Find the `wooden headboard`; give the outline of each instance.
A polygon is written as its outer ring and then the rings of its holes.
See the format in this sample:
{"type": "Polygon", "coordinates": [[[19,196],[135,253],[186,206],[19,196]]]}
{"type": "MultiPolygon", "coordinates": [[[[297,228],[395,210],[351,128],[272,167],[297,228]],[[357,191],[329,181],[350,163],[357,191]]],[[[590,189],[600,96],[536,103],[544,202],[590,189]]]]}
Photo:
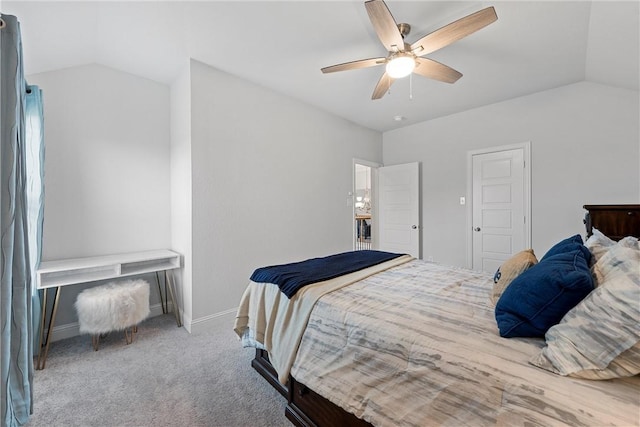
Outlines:
{"type": "Polygon", "coordinates": [[[592,233],[592,228],[595,228],[610,238],[616,241],[628,236],[632,236],[640,238],[640,205],[626,204],[622,205],[584,205],[583,207],[587,212],[584,219],[587,233],[587,239],[592,233]]]}

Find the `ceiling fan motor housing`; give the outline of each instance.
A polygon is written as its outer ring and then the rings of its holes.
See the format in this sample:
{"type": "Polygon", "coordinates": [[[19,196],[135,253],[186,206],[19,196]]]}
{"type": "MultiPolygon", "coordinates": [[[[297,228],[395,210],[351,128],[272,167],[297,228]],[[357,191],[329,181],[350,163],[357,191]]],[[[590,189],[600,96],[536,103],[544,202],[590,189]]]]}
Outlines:
{"type": "Polygon", "coordinates": [[[411,26],[409,24],[405,23],[401,23],[397,25],[399,31],[403,38],[403,39],[409,34],[411,30],[411,26]]]}

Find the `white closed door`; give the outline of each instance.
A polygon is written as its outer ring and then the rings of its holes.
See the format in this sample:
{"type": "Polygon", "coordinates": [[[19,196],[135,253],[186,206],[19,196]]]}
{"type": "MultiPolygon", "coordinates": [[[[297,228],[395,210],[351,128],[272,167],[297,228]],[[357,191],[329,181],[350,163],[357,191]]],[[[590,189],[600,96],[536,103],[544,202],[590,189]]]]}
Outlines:
{"type": "Polygon", "coordinates": [[[472,198],[473,202],[472,213],[472,244],[473,248],[472,269],[480,271],[495,272],[502,263],[514,254],[527,248],[527,219],[525,215],[529,192],[525,185],[525,168],[524,149],[518,148],[501,151],[472,155],[472,198]]]}
{"type": "Polygon", "coordinates": [[[416,258],[420,257],[419,193],[419,163],[414,163],[380,167],[378,171],[379,223],[379,233],[378,248],[383,251],[408,254],[416,258]]]}

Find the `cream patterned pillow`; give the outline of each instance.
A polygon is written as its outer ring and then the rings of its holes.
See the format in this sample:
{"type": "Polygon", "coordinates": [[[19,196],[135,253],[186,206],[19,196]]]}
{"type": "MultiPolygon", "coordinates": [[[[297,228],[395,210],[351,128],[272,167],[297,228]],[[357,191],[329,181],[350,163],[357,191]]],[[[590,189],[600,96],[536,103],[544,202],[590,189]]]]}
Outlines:
{"type": "Polygon", "coordinates": [[[590,379],[607,379],[640,374],[640,250],[635,246],[626,244],[634,242],[626,241],[612,246],[596,263],[594,270],[599,277],[600,285],[581,302],[566,314],[559,324],[549,329],[545,335],[546,345],[529,363],[558,374],[590,379]]]}
{"type": "MultiPolygon", "coordinates": [[[[607,276],[612,274],[620,268],[613,262],[618,258],[609,259],[612,257],[609,257],[601,262],[597,262],[593,265],[592,272],[597,286],[598,286],[605,281],[607,276]]],[[[601,254],[601,259],[610,249],[616,249],[615,253],[621,255],[626,253],[630,256],[633,256],[634,252],[628,252],[632,250],[640,251],[640,246],[637,238],[629,236],[622,239],[612,246],[609,246],[606,251],[601,254]],[[627,248],[627,250],[621,248],[627,248]]],[[[638,270],[640,270],[639,266],[638,270]]]]}
{"type": "Polygon", "coordinates": [[[518,276],[538,262],[533,250],[534,249],[528,249],[515,254],[501,265],[494,276],[494,283],[490,297],[492,305],[495,306],[500,297],[509,284],[518,276]]]}
{"type": "Polygon", "coordinates": [[[592,235],[586,240],[585,245],[590,251],[592,255],[592,265],[596,263],[608,250],[616,244],[616,242],[605,235],[597,229],[593,227],[592,231],[592,235]]]}

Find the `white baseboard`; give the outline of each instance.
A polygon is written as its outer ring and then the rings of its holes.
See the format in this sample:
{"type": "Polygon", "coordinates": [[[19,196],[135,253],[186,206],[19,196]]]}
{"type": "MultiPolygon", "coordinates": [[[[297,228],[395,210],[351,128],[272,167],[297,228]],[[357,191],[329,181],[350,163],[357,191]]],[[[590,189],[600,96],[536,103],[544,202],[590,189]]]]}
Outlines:
{"type": "MultiPolygon", "coordinates": [[[[53,342],[73,337],[80,335],[78,322],[73,322],[75,323],[71,323],[58,326],[54,326],[51,337],[51,342],[53,342]]],[[[150,306],[150,312],[149,317],[153,317],[164,314],[163,313],[161,304],[158,304],[150,306]]],[[[169,311],[173,310],[172,309],[171,303],[169,303],[169,311]]]]}
{"type": "Polygon", "coordinates": [[[224,316],[231,314],[235,314],[237,311],[237,307],[228,310],[199,318],[191,321],[187,323],[185,318],[185,327],[190,333],[197,332],[201,330],[206,330],[208,323],[212,322],[218,318],[224,316]]]}
{"type": "MultiPolygon", "coordinates": [[[[206,329],[208,323],[213,321],[220,317],[237,313],[237,307],[225,311],[206,316],[193,320],[189,318],[182,313],[182,323],[186,330],[190,333],[206,329]]],[[[69,338],[80,335],[78,322],[53,327],[51,342],[53,342],[69,338]]],[[[161,304],[150,306],[150,313],[149,317],[154,317],[163,314],[161,304]]],[[[172,312],[172,306],[169,302],[169,312],[172,312]]]]}

